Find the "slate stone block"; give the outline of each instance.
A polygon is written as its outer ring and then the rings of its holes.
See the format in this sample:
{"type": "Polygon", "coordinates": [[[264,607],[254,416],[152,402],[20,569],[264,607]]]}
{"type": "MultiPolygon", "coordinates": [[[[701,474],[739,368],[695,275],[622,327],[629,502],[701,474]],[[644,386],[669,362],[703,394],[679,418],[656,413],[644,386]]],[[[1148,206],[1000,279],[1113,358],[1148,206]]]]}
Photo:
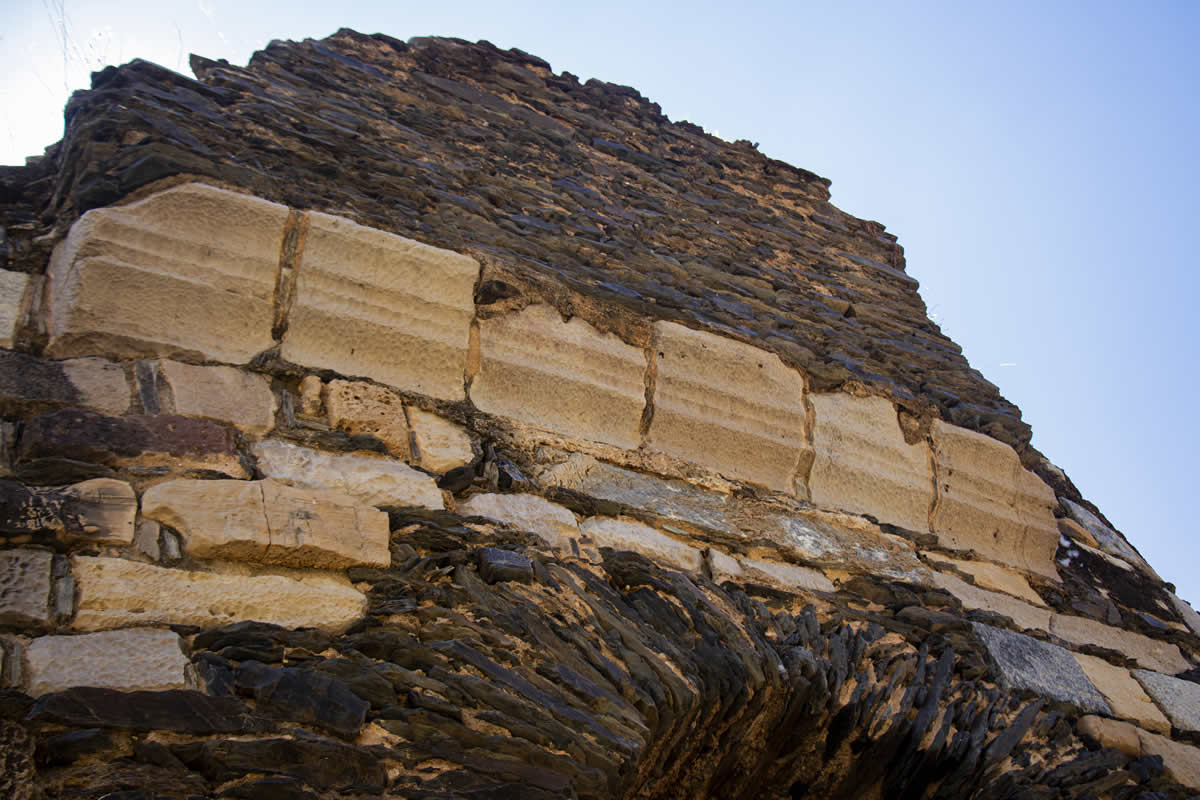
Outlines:
{"type": "Polygon", "coordinates": [[[1135,670],[1133,674],[1167,716],[1174,727],[1185,731],[1200,732],[1200,684],[1195,683],[1148,670],[1135,670]]]}
{"type": "Polygon", "coordinates": [[[115,728],[147,731],[162,730],[197,734],[249,732],[256,727],[245,704],[236,698],[214,697],[188,690],[124,692],[106,688],[78,687],[45,695],[38,700],[29,713],[29,721],[46,722],[79,727],[115,728]]]}
{"type": "Polygon", "coordinates": [[[972,623],[973,629],[985,644],[991,662],[997,673],[998,683],[1006,688],[1030,691],[1040,696],[1074,706],[1084,711],[1111,715],[1111,709],[1089,680],[1070,652],[1063,648],[1025,636],[978,623],[972,623]]]}
{"type": "Polygon", "coordinates": [[[482,577],[489,583],[494,583],[504,581],[532,582],[533,578],[532,562],[525,556],[511,551],[490,547],[480,548],[479,555],[479,570],[482,577]]]}

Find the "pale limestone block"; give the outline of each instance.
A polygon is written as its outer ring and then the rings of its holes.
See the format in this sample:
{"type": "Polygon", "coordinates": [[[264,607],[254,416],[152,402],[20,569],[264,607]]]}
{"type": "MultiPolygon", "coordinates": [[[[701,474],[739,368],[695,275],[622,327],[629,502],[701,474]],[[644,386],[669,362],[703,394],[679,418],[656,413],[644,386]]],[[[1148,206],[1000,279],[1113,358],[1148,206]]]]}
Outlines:
{"type": "Polygon", "coordinates": [[[0,551],[0,624],[21,625],[35,625],[49,622],[53,616],[50,594],[53,556],[50,552],[28,549],[12,549],[0,551]]]}
{"type": "Polygon", "coordinates": [[[55,248],[49,270],[48,354],[55,357],[94,354],[146,357],[186,354],[229,363],[244,363],[271,346],[275,284],[288,208],[254,197],[199,184],[183,184],[152,195],[133,204],[90,210],[73,225],[66,239],[55,248]]]}
{"type": "Polygon", "coordinates": [[[653,417],[645,443],[648,447],[709,468],[728,476],[788,492],[795,490],[793,482],[802,461],[811,458],[807,435],[803,377],[773,354],[740,342],[668,322],[657,322],[653,344],[656,373],[653,417]]]}
{"type": "Polygon", "coordinates": [[[1131,758],[1139,758],[1142,753],[1142,744],[1139,738],[1137,727],[1130,723],[1087,714],[1078,721],[1076,729],[1079,734],[1099,743],[1102,748],[1116,750],[1131,758]]]}
{"type": "Polygon", "coordinates": [[[988,591],[971,585],[951,574],[938,572],[932,572],[933,584],[949,592],[961,601],[966,609],[990,611],[1011,618],[1020,628],[1044,631],[1049,631],[1051,624],[1051,613],[1048,609],[1033,606],[1004,594],[988,591]]]}
{"type": "Polygon", "coordinates": [[[29,670],[29,695],[37,696],[78,686],[97,687],[128,691],[140,690],[157,691],[188,688],[185,673],[189,662],[182,650],[182,639],[172,631],[152,628],[131,628],[70,636],[46,636],[32,640],[26,651],[29,670]]]}
{"type": "Polygon", "coordinates": [[[254,561],[300,567],[340,569],[352,566],[386,566],[390,563],[388,519],[386,513],[358,505],[351,497],[324,490],[301,490],[273,481],[185,480],[163,482],[148,489],[142,497],[143,516],[173,527],[183,537],[188,554],[196,557],[254,561]]]}
{"type": "Polygon", "coordinates": [[[312,367],[332,369],[348,376],[364,376],[398,388],[448,400],[463,400],[470,324],[474,314],[473,292],[480,266],[471,258],[357,224],[346,219],[315,212],[309,214],[309,227],[299,267],[295,300],[282,346],[282,357],[292,362],[312,367]]]}
{"type": "Polygon", "coordinates": [[[1165,673],[1172,674],[1191,669],[1192,665],[1182,654],[1176,645],[1148,637],[1141,634],[1113,627],[1089,618],[1054,613],[1051,619],[1050,633],[1072,644],[1079,646],[1092,644],[1119,652],[1128,657],[1134,659],[1143,667],[1165,673]]]}
{"type": "Polygon", "coordinates": [[[77,398],[72,404],[90,408],[115,416],[121,415],[129,410],[131,395],[124,371],[121,364],[99,358],[76,358],[60,362],[63,373],[69,382],[77,398]]]}
{"type": "Polygon", "coordinates": [[[938,563],[950,566],[973,577],[977,586],[1006,593],[1037,606],[1045,606],[1044,602],[1022,574],[1007,568],[987,562],[958,560],[944,557],[940,555],[931,555],[930,558],[938,563]]]}
{"type": "Polygon", "coordinates": [[[1145,731],[1139,730],[1137,734],[1141,744],[1141,751],[1144,756],[1161,756],[1167,773],[1170,778],[1194,791],[1200,791],[1200,748],[1174,741],[1166,737],[1145,731]]]}
{"type": "Polygon", "coordinates": [[[834,592],[836,586],[820,571],[792,564],[759,559],[743,558],[741,564],[746,573],[744,580],[754,582],[760,581],[765,578],[768,583],[790,592],[805,591],[834,592]]]}
{"type": "Polygon", "coordinates": [[[1105,697],[1115,716],[1132,721],[1144,729],[1170,734],[1170,723],[1126,668],[1113,665],[1097,657],[1074,652],[1075,658],[1091,682],[1105,697]]]}
{"type": "Polygon", "coordinates": [[[475,459],[471,438],[465,428],[438,415],[411,406],[407,408],[409,421],[421,467],[432,472],[441,474],[457,467],[468,465],[475,459]]]}
{"type": "Polygon", "coordinates": [[[346,495],[365,505],[380,507],[421,507],[431,509],[445,509],[444,499],[433,478],[402,463],[383,457],[354,454],[334,454],[275,440],[254,443],[251,449],[263,474],[280,482],[305,489],[324,489],[346,495]]]}
{"type": "Polygon", "coordinates": [[[844,393],[809,395],[814,409],[813,434],[814,459],[809,481],[810,498],[815,505],[869,515],[881,522],[916,531],[929,531],[929,513],[933,500],[933,476],[929,449],[925,443],[910,445],[906,443],[893,404],[882,397],[857,397],[844,393]]]}
{"type": "Polygon", "coordinates": [[[549,545],[569,549],[571,539],[579,536],[579,527],[571,510],[535,495],[525,494],[476,494],[458,505],[460,515],[483,517],[499,521],[515,528],[536,534],[549,545]]]}
{"type": "Polygon", "coordinates": [[[373,436],[384,444],[393,456],[406,460],[411,458],[409,434],[402,397],[394,391],[386,387],[365,382],[333,380],[324,387],[323,398],[328,422],[330,426],[354,435],[364,434],[373,436]]]}
{"type": "Polygon", "coordinates": [[[649,558],[663,561],[693,572],[701,572],[704,557],[700,550],[674,539],[651,527],[632,520],[597,517],[592,517],[579,524],[579,529],[597,547],[609,547],[615,550],[627,550],[639,553],[649,558]]]}
{"type": "Polygon", "coordinates": [[[719,585],[729,581],[741,584],[744,580],[745,572],[740,563],[737,559],[723,552],[710,547],[706,552],[706,558],[712,580],[719,585]]]}
{"type": "Polygon", "coordinates": [[[8,349],[12,347],[22,317],[24,297],[31,277],[27,274],[0,269],[0,348],[8,349]]]}
{"type": "Polygon", "coordinates": [[[339,633],[363,616],[367,606],[366,597],[338,576],[315,574],[299,579],[275,575],[252,576],[232,575],[172,569],[115,558],[79,556],[71,560],[79,594],[74,624],[76,630],[91,631],[141,626],[188,625],[210,628],[242,621],[261,621],[289,628],[312,627],[339,633]]]}
{"type": "Polygon", "coordinates": [[[160,363],[160,371],[170,390],[175,413],[180,415],[204,417],[232,424],[244,432],[256,435],[264,435],[274,427],[276,402],[268,377],[227,366],[197,366],[166,360],[160,363]]]}
{"type": "Polygon", "coordinates": [[[938,500],[933,519],[933,531],[944,546],[955,549],[972,550],[989,559],[1058,580],[1055,559],[1059,536],[1052,509],[1058,502],[1052,490],[1035,475],[1022,467],[1015,451],[1009,446],[982,434],[935,420],[933,430],[938,486],[938,500]]]}
{"type": "Polygon", "coordinates": [[[640,426],[645,400],[646,355],[643,350],[627,345],[618,336],[601,333],[579,317],[565,322],[553,307],[535,304],[520,311],[480,321],[480,370],[471,384],[470,397],[476,406],[489,413],[513,418],[569,437],[601,442],[628,449],[635,449],[640,441],[640,426]]]}

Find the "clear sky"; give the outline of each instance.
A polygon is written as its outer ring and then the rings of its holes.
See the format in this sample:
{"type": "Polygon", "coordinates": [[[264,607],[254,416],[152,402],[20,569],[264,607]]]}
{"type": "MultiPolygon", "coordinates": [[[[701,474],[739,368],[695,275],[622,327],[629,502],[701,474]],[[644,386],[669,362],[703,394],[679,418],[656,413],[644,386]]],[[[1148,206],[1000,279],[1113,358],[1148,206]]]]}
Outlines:
{"type": "Polygon", "coordinates": [[[60,138],[67,90],[85,87],[91,70],[140,56],[188,74],[188,52],[242,64],[271,38],[323,37],[342,27],[397,36],[446,35],[520,48],[549,60],[555,70],[635,86],[675,120],[687,119],[728,140],[750,139],[765,153],[831,178],[834,204],[857,216],[879,220],[899,237],[932,316],[1033,425],[1035,444],[1064,470],[1184,597],[1200,605],[1200,540],[1189,517],[1200,439],[1190,406],[1197,393],[1200,338],[1191,312],[1200,291],[1195,243],[1200,222],[1200,2],[742,2],[658,4],[651,2],[353,2],[310,4],[253,0],[126,0],[120,3],[7,0],[0,4],[0,163],[16,163],[60,138]]]}

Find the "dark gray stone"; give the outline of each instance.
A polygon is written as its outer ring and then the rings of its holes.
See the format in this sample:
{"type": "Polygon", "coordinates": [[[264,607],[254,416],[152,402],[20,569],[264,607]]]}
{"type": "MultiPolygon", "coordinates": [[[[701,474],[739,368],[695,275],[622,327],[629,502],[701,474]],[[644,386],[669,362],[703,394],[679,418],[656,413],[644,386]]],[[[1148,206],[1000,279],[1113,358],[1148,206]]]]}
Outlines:
{"type": "Polygon", "coordinates": [[[36,722],[47,722],[73,726],[129,729],[146,731],[163,730],[197,734],[242,732],[254,729],[247,707],[237,698],[211,697],[198,692],[184,690],[123,692],[115,690],[91,687],[77,687],[42,696],[29,713],[29,720],[36,722]]]}
{"type": "Polygon", "coordinates": [[[254,695],[256,709],[260,714],[290,721],[315,724],[331,732],[347,738],[355,736],[363,724],[369,704],[351,691],[343,681],[310,670],[271,667],[256,661],[246,661],[235,668],[234,679],[237,689],[254,695]]]}
{"type": "Polygon", "coordinates": [[[991,662],[997,673],[997,681],[1006,688],[1030,691],[1040,696],[1074,706],[1084,711],[1111,715],[1112,711],[1104,699],[1091,683],[1071,653],[1063,648],[1019,634],[972,622],[973,631],[984,641],[991,662]]]}
{"type": "Polygon", "coordinates": [[[501,581],[518,581],[528,583],[533,580],[533,568],[531,560],[525,556],[508,550],[490,547],[484,547],[479,552],[479,571],[484,580],[491,584],[501,581]]]}

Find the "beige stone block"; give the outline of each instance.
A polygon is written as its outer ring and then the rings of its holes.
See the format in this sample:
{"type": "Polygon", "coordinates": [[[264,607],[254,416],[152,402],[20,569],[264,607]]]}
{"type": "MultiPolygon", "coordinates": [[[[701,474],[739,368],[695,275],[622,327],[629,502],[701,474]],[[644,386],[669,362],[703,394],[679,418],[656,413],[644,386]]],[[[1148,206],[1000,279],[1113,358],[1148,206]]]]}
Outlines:
{"type": "Polygon", "coordinates": [[[579,317],[565,323],[555,308],[535,304],[517,312],[480,321],[480,370],[471,384],[470,397],[477,407],[491,414],[510,417],[569,437],[602,442],[627,449],[635,449],[640,443],[640,427],[645,401],[646,352],[626,344],[618,336],[601,333],[579,317]]]}
{"type": "Polygon", "coordinates": [[[1115,716],[1132,721],[1144,729],[1170,734],[1170,723],[1127,669],[1113,665],[1100,658],[1079,653],[1073,653],[1075,658],[1091,682],[1104,696],[1115,716]]]}
{"type": "Polygon", "coordinates": [[[248,576],[186,571],[106,557],[74,557],[72,566],[79,596],[74,623],[76,630],[91,631],[141,626],[188,625],[210,628],[241,621],[261,621],[289,628],[312,627],[339,632],[362,617],[366,609],[366,597],[341,577],[313,574],[300,579],[276,575],[248,576]]]}
{"type": "Polygon", "coordinates": [[[50,552],[28,549],[10,549],[0,551],[0,624],[19,625],[36,625],[49,622],[53,615],[51,604],[51,575],[53,556],[50,552]]]}
{"type": "Polygon", "coordinates": [[[194,557],[255,561],[292,566],[337,569],[360,565],[386,566],[390,563],[388,514],[369,507],[357,505],[351,497],[323,490],[299,489],[269,480],[258,481],[208,480],[175,480],[158,484],[146,491],[142,498],[143,516],[173,527],[183,537],[187,552],[194,557]]]}
{"type": "Polygon", "coordinates": [[[309,489],[324,489],[346,495],[365,505],[380,507],[421,507],[431,509],[445,509],[443,494],[437,487],[435,479],[404,464],[384,457],[355,454],[334,454],[275,440],[254,443],[251,449],[263,474],[288,485],[309,489]]]}
{"type": "Polygon", "coordinates": [[[307,375],[299,382],[299,403],[297,411],[301,416],[312,418],[324,416],[322,395],[324,390],[324,384],[318,375],[307,375]]]}
{"type": "Polygon", "coordinates": [[[402,396],[386,387],[364,382],[333,380],[326,385],[323,393],[324,405],[330,426],[353,435],[370,435],[382,442],[395,457],[408,461],[411,457],[409,431],[402,396]]]}
{"type": "Polygon", "coordinates": [[[668,322],[656,322],[654,341],[656,376],[653,417],[645,444],[669,455],[713,469],[725,475],[790,493],[801,461],[809,458],[803,376],[783,364],[776,355],[740,342],[668,322]]]}
{"type": "Polygon", "coordinates": [[[470,323],[474,314],[473,293],[480,266],[471,258],[357,224],[345,219],[316,212],[309,214],[309,228],[299,267],[295,299],[282,347],[282,357],[297,364],[334,370],[346,376],[362,376],[399,388],[446,400],[463,400],[470,323]]]}
{"type": "Polygon", "coordinates": [[[76,358],[60,362],[64,374],[78,398],[73,404],[94,409],[115,416],[121,415],[129,410],[131,395],[124,371],[121,364],[99,358],[76,358]]]}
{"type": "Polygon", "coordinates": [[[276,402],[268,377],[227,366],[196,366],[173,361],[161,361],[160,371],[169,389],[175,414],[204,417],[232,424],[244,432],[256,435],[264,435],[274,427],[276,402]]]}
{"type": "Polygon", "coordinates": [[[1088,618],[1057,613],[1052,615],[1050,633],[1076,646],[1092,644],[1119,652],[1127,657],[1132,658],[1145,668],[1172,675],[1192,668],[1192,664],[1184,657],[1176,645],[1151,638],[1134,632],[1116,628],[1088,618]]]}
{"type": "Polygon", "coordinates": [[[1099,743],[1102,748],[1115,749],[1131,758],[1139,758],[1143,750],[1137,727],[1130,723],[1086,714],[1077,724],[1077,733],[1099,743]]]}
{"type": "Polygon", "coordinates": [[[765,582],[789,592],[805,591],[834,592],[836,587],[823,573],[817,570],[792,564],[759,559],[743,558],[741,564],[746,574],[744,580],[748,582],[765,582]]]}
{"type": "Polygon", "coordinates": [[[1044,602],[1022,574],[1007,568],[987,562],[957,560],[937,555],[929,557],[940,564],[945,564],[973,577],[977,586],[1006,593],[1037,606],[1045,606],[1044,602]]]}
{"type": "Polygon", "coordinates": [[[172,357],[182,354],[230,363],[244,363],[271,346],[275,284],[288,208],[253,197],[199,184],[183,184],[131,204],[91,210],[73,225],[66,239],[55,248],[48,274],[48,354],[54,357],[93,354],[172,357]]]}
{"type": "Polygon", "coordinates": [[[182,650],[182,639],[172,631],[152,628],[131,628],[123,630],[109,631],[69,636],[45,636],[33,640],[26,651],[29,670],[29,693],[35,696],[79,686],[97,687],[128,691],[138,690],[157,691],[188,688],[185,672],[189,662],[182,650]]]}
{"type": "Polygon", "coordinates": [[[931,574],[935,585],[949,592],[961,601],[966,609],[990,611],[1011,618],[1021,629],[1049,631],[1051,624],[1051,612],[1045,608],[1036,607],[1004,594],[988,591],[972,585],[948,573],[935,572],[931,574]]]}
{"type": "Polygon", "coordinates": [[[592,517],[579,524],[579,529],[597,547],[609,547],[615,550],[627,550],[639,553],[649,558],[665,562],[696,573],[701,571],[704,559],[700,550],[677,540],[651,527],[632,520],[597,517],[592,517]]]}
{"type": "Polygon", "coordinates": [[[551,546],[569,549],[571,539],[579,536],[580,532],[574,515],[570,510],[538,496],[529,494],[476,494],[459,504],[458,510],[461,515],[483,517],[496,520],[512,527],[535,534],[551,546]]]}
{"type": "Polygon", "coordinates": [[[929,448],[923,443],[912,445],[906,443],[893,404],[882,397],[857,397],[844,393],[809,395],[814,410],[813,433],[814,459],[809,481],[811,500],[815,505],[869,515],[881,522],[916,531],[929,531],[929,512],[933,502],[934,485],[929,448]]]}
{"type": "Polygon", "coordinates": [[[745,572],[740,563],[737,559],[723,552],[710,547],[706,552],[706,558],[711,578],[716,584],[722,584],[728,581],[739,583],[744,582],[745,572]]]}
{"type": "Polygon", "coordinates": [[[22,320],[24,299],[30,279],[28,274],[0,269],[0,348],[12,348],[17,331],[22,320]]]}
{"type": "Polygon", "coordinates": [[[1052,490],[1035,475],[1022,467],[1016,453],[1011,447],[982,434],[935,420],[933,430],[939,496],[933,519],[933,530],[943,545],[953,549],[972,550],[989,559],[1058,580],[1055,559],[1059,535],[1052,511],[1057,502],[1052,490]]]}
{"type": "Polygon", "coordinates": [[[1200,748],[1174,741],[1164,736],[1139,730],[1137,734],[1140,742],[1142,755],[1161,756],[1168,775],[1175,781],[1192,790],[1200,790],[1200,748]]]}
{"type": "Polygon", "coordinates": [[[471,437],[466,429],[438,415],[410,406],[407,410],[413,440],[417,450],[415,454],[421,467],[432,472],[441,474],[457,467],[464,466],[475,460],[471,437]]]}

